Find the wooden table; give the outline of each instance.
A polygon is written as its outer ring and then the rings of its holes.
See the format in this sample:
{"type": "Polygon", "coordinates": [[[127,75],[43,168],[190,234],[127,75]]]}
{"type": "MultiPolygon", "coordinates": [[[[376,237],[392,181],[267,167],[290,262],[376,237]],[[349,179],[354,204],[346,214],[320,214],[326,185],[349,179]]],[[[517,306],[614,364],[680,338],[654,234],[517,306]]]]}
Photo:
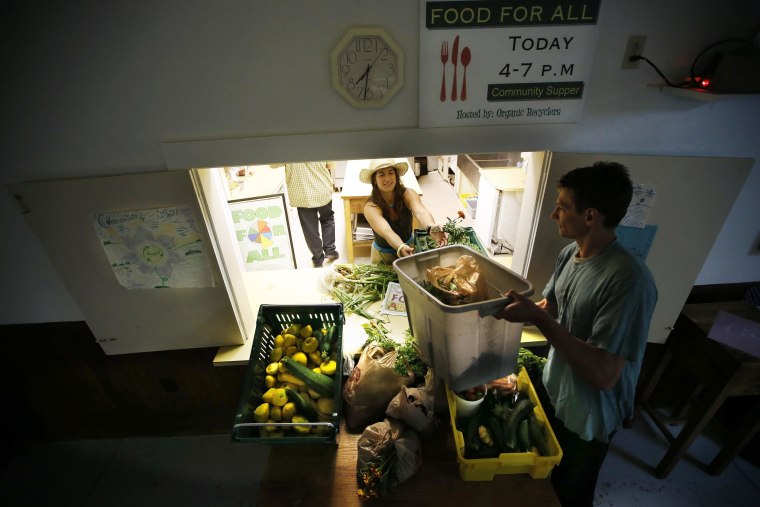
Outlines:
{"type": "Polygon", "coordinates": [[[448,421],[443,423],[429,441],[423,442],[421,467],[410,479],[392,489],[386,497],[362,504],[358,496],[356,477],[357,444],[360,434],[348,433],[343,423],[338,445],[272,446],[256,504],[264,506],[272,505],[285,506],[304,505],[312,507],[322,506],[411,505],[501,506],[511,504],[523,506],[559,506],[558,500],[549,479],[532,479],[528,474],[496,475],[493,481],[467,482],[460,479],[451,427],[448,421]]]}
{"type": "MultiPolygon", "coordinates": [[[[760,358],[747,354],[707,337],[720,310],[760,323],[760,311],[744,302],[685,305],[673,332],[666,342],[664,355],[640,392],[635,411],[645,410],[670,442],[670,447],[655,469],[655,476],[665,478],[719,409],[727,397],[760,395],[760,358]],[[671,367],[682,367],[690,375],[697,379],[696,383],[683,382],[692,386],[699,396],[693,406],[669,420],[648,403],[665,371],[671,367]],[[673,436],[666,424],[685,415],[684,426],[677,438],[673,436]]],[[[751,408],[725,443],[722,449],[707,467],[708,474],[718,475],[754,436],[760,429],[760,399],[755,399],[751,408]]]]}
{"type": "MultiPolygon", "coordinates": [[[[341,195],[344,205],[344,215],[347,263],[354,262],[355,249],[367,250],[367,257],[373,240],[362,240],[358,241],[354,239],[354,215],[363,214],[364,205],[372,189],[371,185],[363,183],[358,179],[361,169],[369,167],[370,160],[352,160],[347,162],[341,195]]],[[[413,171],[413,166],[410,166],[406,173],[401,178],[402,184],[423,195],[413,171]]],[[[413,228],[419,228],[416,217],[413,222],[413,228]]],[[[398,162],[404,161],[409,163],[408,159],[394,159],[398,162]]]]}

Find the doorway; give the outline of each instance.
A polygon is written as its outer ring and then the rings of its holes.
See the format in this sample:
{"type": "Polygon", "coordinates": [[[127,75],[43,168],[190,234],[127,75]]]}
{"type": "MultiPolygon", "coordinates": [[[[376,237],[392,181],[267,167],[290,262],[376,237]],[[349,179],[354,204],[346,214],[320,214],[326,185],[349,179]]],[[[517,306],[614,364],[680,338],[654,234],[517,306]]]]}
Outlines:
{"type": "MultiPolygon", "coordinates": [[[[417,178],[423,201],[438,224],[458,217],[460,210],[464,215],[458,226],[472,228],[491,258],[524,276],[540,192],[546,157],[543,152],[511,152],[503,157],[499,154],[465,154],[424,157],[428,160],[427,174],[420,174],[417,178]]],[[[237,232],[231,221],[230,201],[284,193],[289,217],[289,230],[297,269],[313,269],[310,253],[306,247],[295,208],[289,206],[283,168],[273,169],[267,165],[248,165],[244,166],[220,167],[191,170],[203,213],[213,240],[224,280],[242,331],[250,338],[255,327],[256,315],[249,295],[251,274],[247,272],[238,247],[237,232]]],[[[341,194],[343,171],[349,161],[335,161],[337,169],[333,197],[336,225],[336,246],[340,255],[340,262],[348,262],[346,233],[347,226],[341,194]]],[[[354,263],[370,263],[369,251],[358,249],[353,259],[354,263]]],[[[415,157],[409,157],[410,168],[414,166],[415,157]]]]}

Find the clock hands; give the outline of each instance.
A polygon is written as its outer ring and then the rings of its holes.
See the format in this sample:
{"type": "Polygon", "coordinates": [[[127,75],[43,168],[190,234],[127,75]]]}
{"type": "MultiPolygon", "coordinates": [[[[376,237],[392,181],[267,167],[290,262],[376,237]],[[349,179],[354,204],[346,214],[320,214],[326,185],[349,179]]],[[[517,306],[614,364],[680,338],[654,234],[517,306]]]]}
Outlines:
{"type": "Polygon", "coordinates": [[[369,73],[372,68],[384,53],[384,51],[380,51],[372,63],[368,65],[364,73],[357,80],[357,84],[364,79],[365,83],[363,94],[363,100],[366,100],[367,96],[368,83],[369,73]]]}
{"type": "Polygon", "coordinates": [[[371,65],[368,65],[364,73],[357,79],[357,83],[361,82],[364,79],[369,76],[368,75],[371,67],[371,65]]]}
{"type": "Polygon", "coordinates": [[[357,83],[360,83],[364,78],[365,83],[363,91],[363,100],[366,100],[367,89],[368,85],[368,79],[370,70],[372,66],[373,65],[368,65],[364,73],[359,79],[358,77],[357,83]]]}

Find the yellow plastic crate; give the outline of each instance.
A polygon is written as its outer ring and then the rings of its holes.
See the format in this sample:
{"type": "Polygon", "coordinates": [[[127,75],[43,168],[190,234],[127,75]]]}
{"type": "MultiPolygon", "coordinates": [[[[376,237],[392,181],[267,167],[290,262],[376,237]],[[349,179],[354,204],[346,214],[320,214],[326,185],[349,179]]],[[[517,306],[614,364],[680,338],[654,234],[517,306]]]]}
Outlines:
{"type": "Polygon", "coordinates": [[[559,463],[562,457],[562,451],[551,427],[547,421],[546,415],[541,405],[536,392],[524,368],[518,373],[518,386],[522,391],[527,386],[529,396],[535,406],[534,411],[537,418],[544,423],[552,452],[551,456],[540,456],[533,452],[515,453],[502,453],[496,458],[470,459],[464,458],[464,449],[465,445],[463,433],[456,428],[456,403],[454,394],[447,384],[446,389],[451,422],[459,466],[460,478],[465,481],[491,481],[496,474],[528,474],[535,479],[542,479],[548,477],[553,467],[559,463]]]}

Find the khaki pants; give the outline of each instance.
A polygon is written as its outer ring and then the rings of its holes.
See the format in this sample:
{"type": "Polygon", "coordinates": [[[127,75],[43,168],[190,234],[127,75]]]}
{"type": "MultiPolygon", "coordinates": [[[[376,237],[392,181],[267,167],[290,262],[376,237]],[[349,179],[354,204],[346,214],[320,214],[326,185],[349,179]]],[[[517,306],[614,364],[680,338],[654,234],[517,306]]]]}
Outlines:
{"type": "Polygon", "coordinates": [[[395,253],[385,253],[381,252],[375,248],[371,246],[371,262],[374,264],[385,264],[390,265],[398,258],[395,253]]]}

